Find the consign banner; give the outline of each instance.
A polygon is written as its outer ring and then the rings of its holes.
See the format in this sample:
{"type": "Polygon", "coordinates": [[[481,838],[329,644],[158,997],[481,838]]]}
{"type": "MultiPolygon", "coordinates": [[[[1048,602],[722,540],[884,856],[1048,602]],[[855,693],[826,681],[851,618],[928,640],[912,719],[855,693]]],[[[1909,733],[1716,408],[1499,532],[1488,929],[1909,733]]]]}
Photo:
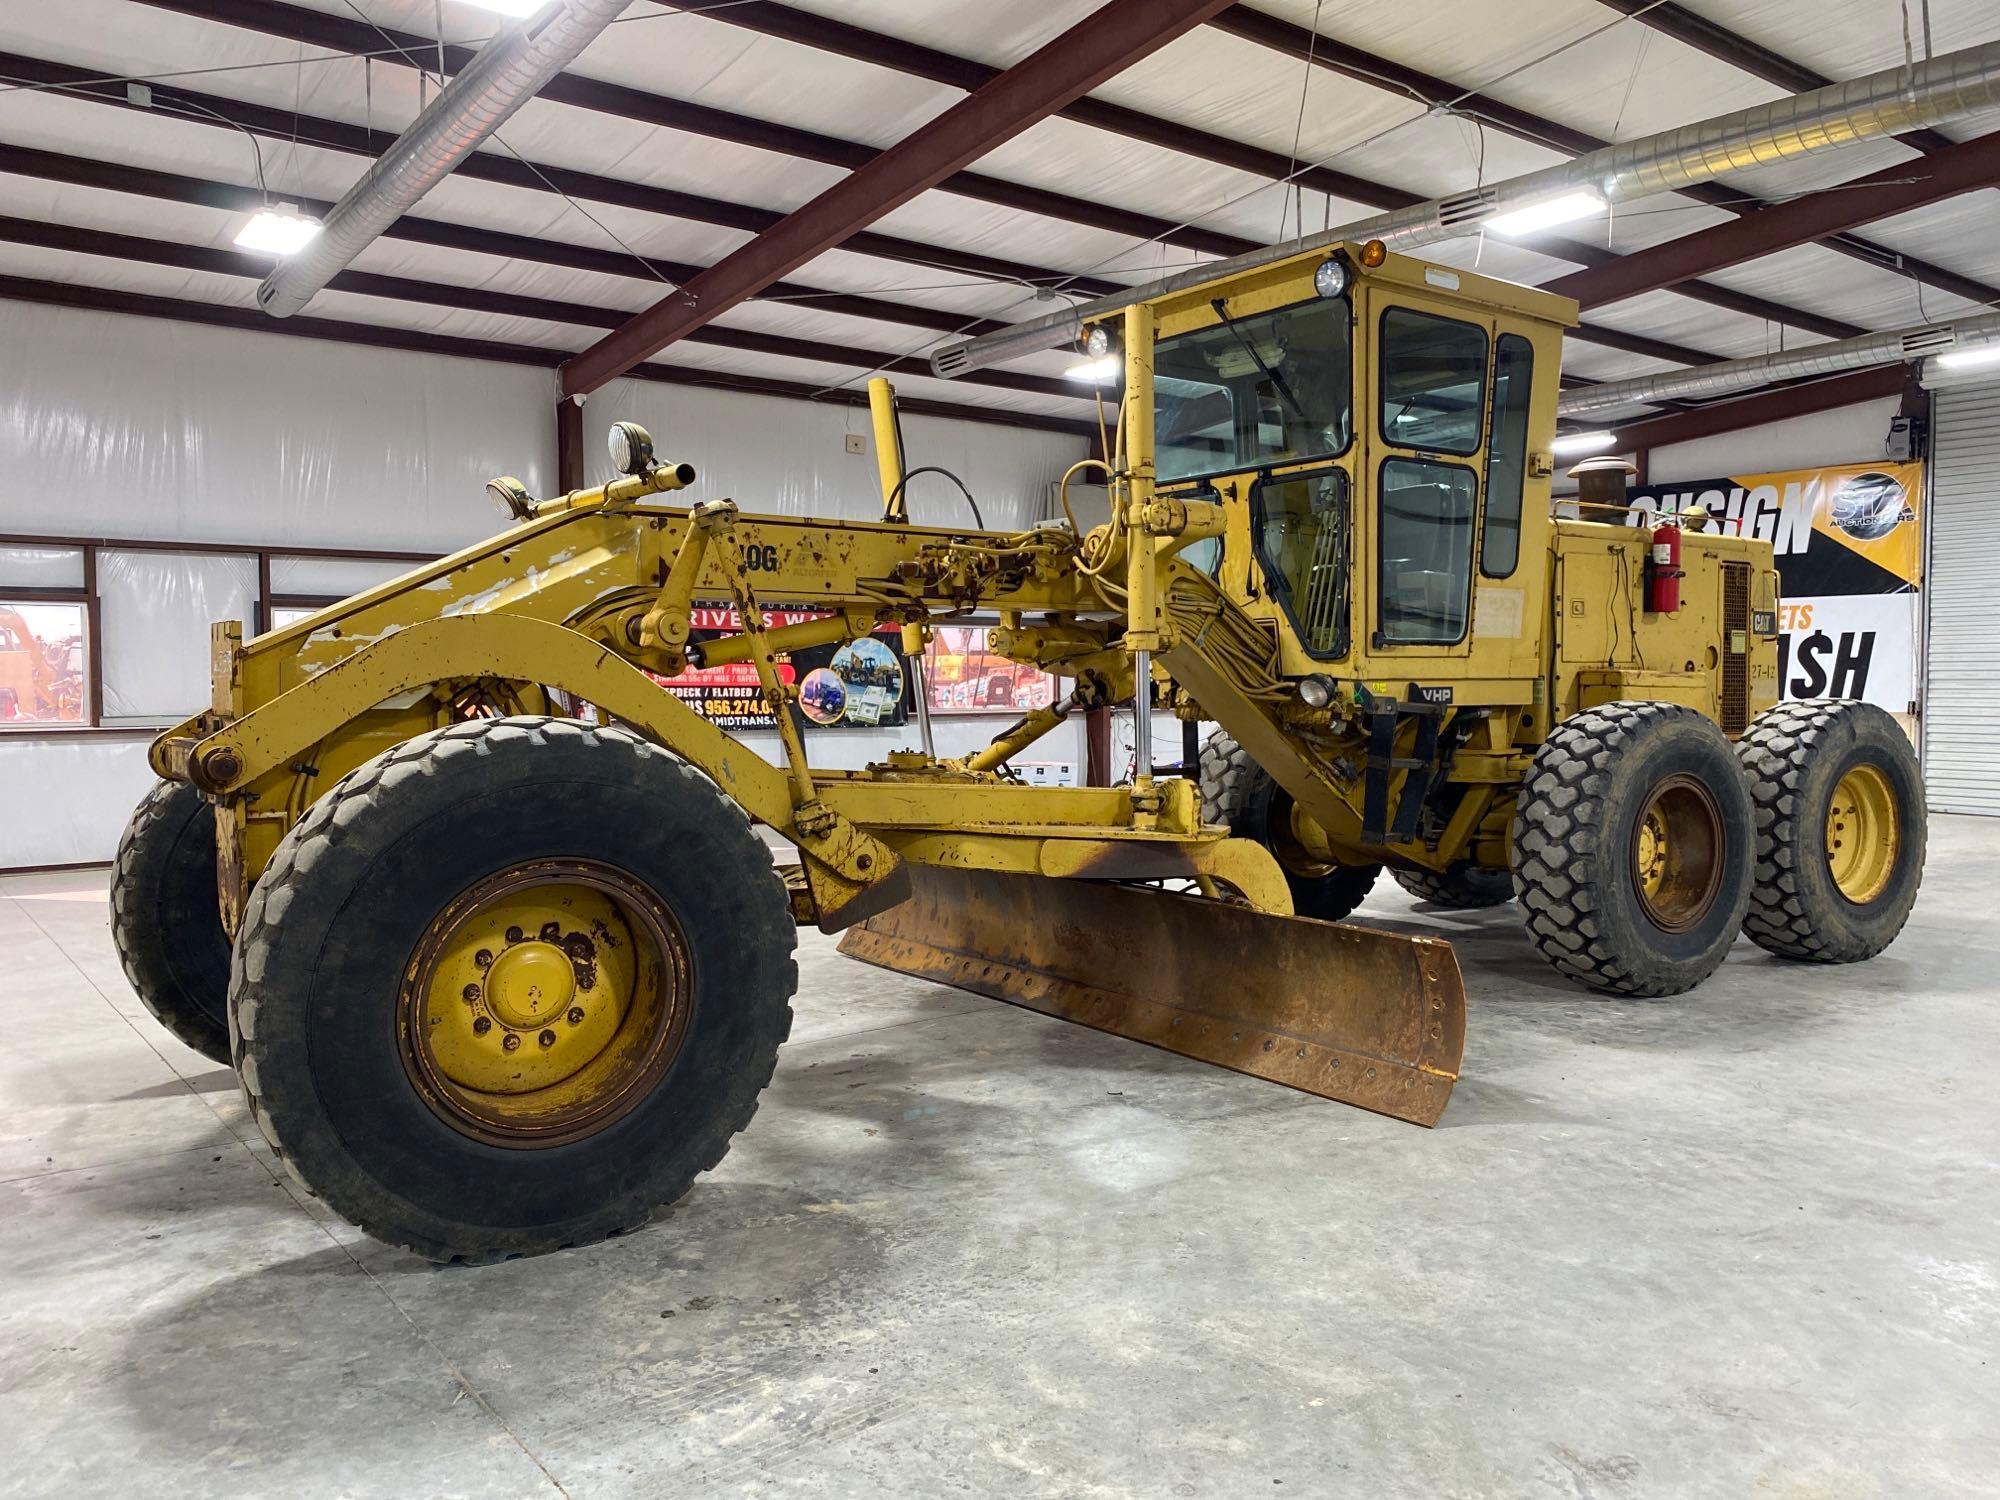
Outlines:
{"type": "Polygon", "coordinates": [[[1782,582],[1780,661],[1780,694],[1789,699],[1857,698],[1902,715],[1913,711],[1921,611],[1923,465],[1912,462],[1845,465],[1641,486],[1631,492],[1631,524],[1652,526],[1662,514],[1707,513],[1699,532],[1754,536],[1772,542],[1782,582]]]}

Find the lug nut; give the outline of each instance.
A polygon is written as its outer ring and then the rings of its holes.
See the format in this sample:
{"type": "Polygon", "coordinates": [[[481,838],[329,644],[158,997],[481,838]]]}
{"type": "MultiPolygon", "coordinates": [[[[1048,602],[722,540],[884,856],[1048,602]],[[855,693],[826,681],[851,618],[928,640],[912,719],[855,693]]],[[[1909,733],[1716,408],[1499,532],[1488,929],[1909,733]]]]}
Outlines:
{"type": "Polygon", "coordinates": [[[554,943],[561,938],[561,927],[559,922],[551,921],[546,923],[541,927],[539,935],[541,940],[554,943]]]}
{"type": "Polygon", "coordinates": [[[480,997],[481,989],[478,983],[467,983],[462,992],[463,998],[468,1001],[475,1001],[480,997]]]}
{"type": "Polygon", "coordinates": [[[581,1025],[585,1019],[585,1011],[580,1007],[573,1007],[567,1012],[566,1019],[571,1025],[581,1025]]]}
{"type": "Polygon", "coordinates": [[[472,1026],[475,1035],[485,1035],[491,1030],[492,1023],[489,1017],[481,1016],[474,1019],[472,1026]]]}
{"type": "Polygon", "coordinates": [[[524,933],[522,928],[518,926],[510,926],[505,933],[506,941],[510,943],[518,943],[524,940],[524,933]]]}
{"type": "Polygon", "coordinates": [[[520,1045],[520,1037],[516,1034],[509,1032],[503,1039],[503,1050],[510,1052],[518,1049],[520,1045]]]}
{"type": "Polygon", "coordinates": [[[490,950],[482,948],[476,952],[474,959],[476,965],[482,969],[489,968],[493,961],[493,955],[490,950]]]}
{"type": "Polygon", "coordinates": [[[558,1038],[553,1030],[543,1030],[539,1036],[540,1045],[545,1048],[553,1046],[558,1038]]]}

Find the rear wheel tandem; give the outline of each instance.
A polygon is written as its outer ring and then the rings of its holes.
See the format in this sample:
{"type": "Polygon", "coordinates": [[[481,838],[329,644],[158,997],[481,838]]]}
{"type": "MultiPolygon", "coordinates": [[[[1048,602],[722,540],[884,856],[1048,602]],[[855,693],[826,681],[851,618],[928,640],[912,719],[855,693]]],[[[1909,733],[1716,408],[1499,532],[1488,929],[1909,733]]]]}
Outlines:
{"type": "Polygon", "coordinates": [[[1857,701],[1784,703],[1764,712],[1741,739],[1737,750],[1751,790],[1756,830],[1754,883],[1743,932],[1762,947],[1783,957],[1826,964],[1869,959],[1889,945],[1905,925],[1921,882],[1927,843],[1926,812],[1921,772],[1909,740],[1885,710],[1857,701]]]}
{"type": "Polygon", "coordinates": [[[1382,868],[1379,864],[1348,866],[1317,858],[1298,838],[1292,825],[1294,802],[1227,732],[1216,731],[1203,746],[1200,763],[1203,821],[1229,828],[1234,835],[1261,844],[1269,850],[1285,874],[1297,915],[1336,922],[1350,915],[1370,891],[1382,868]]]}
{"type": "Polygon", "coordinates": [[[1416,870],[1395,870],[1391,872],[1397,883],[1409,894],[1417,899],[1442,907],[1467,910],[1498,906],[1514,899],[1511,874],[1503,869],[1486,869],[1462,862],[1443,872],[1416,870]]]}
{"type": "Polygon", "coordinates": [[[741,812],[698,772],[631,733],[560,718],[477,720],[416,737],[362,766],[331,789],[286,836],[248,901],[229,992],[237,1066],[258,1125],[303,1184],[369,1233],[436,1259],[485,1259],[557,1249],[635,1227],[718,1162],[753,1113],[791,1022],[795,935],[784,885],[741,812]]]}
{"type": "Polygon", "coordinates": [[[212,1061],[231,1062],[226,1010],[231,951],[221,920],[217,884],[214,808],[193,786],[183,782],[160,781],[139,804],[119,844],[111,882],[111,933],[126,977],[146,1009],[180,1040],[212,1061]]]}
{"type": "Polygon", "coordinates": [[[1538,751],[1518,799],[1513,832],[1515,887],[1533,943],[1559,972],[1591,989],[1618,994],[1661,997],[1690,990],[1718,967],[1742,924],[1750,899],[1750,798],[1732,746],[1716,722],[1684,706],[1635,700],[1584,711],[1559,724],[1538,751]]]}

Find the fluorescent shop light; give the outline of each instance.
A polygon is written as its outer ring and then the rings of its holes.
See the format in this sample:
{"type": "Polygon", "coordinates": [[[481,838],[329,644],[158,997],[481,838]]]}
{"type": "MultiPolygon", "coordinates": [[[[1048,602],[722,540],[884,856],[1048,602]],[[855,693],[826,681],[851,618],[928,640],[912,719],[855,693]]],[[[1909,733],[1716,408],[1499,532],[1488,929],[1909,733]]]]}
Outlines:
{"type": "Polygon", "coordinates": [[[1976,346],[1939,355],[1936,361],[1942,368],[1968,368],[2000,363],[2000,341],[1976,346]]]}
{"type": "Polygon", "coordinates": [[[1605,200],[1593,192],[1585,190],[1530,205],[1526,207],[1497,215],[1485,221],[1484,227],[1501,235],[1514,236],[1531,233],[1590,216],[1607,207],[1605,200]]]}
{"type": "Polygon", "coordinates": [[[1089,360],[1071,366],[1064,371],[1065,378],[1096,384],[1108,384],[1117,380],[1122,372],[1122,361],[1116,354],[1089,360]]]}
{"type": "Polygon", "coordinates": [[[1600,451],[1614,446],[1617,440],[1615,434],[1608,430],[1589,430],[1560,435],[1552,442],[1552,451],[1559,456],[1565,456],[1600,451]]]}

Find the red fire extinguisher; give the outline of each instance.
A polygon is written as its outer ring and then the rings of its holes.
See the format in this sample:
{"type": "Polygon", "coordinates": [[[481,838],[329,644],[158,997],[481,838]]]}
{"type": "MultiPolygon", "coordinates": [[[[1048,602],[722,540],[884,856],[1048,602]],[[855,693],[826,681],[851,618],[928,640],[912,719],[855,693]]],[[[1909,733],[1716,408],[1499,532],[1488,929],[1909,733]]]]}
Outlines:
{"type": "Polygon", "coordinates": [[[1680,565],[1681,528],[1676,520],[1661,522],[1652,532],[1646,568],[1646,611],[1653,613],[1672,613],[1678,611],[1680,600],[1680,581],[1684,575],[1680,565]]]}

